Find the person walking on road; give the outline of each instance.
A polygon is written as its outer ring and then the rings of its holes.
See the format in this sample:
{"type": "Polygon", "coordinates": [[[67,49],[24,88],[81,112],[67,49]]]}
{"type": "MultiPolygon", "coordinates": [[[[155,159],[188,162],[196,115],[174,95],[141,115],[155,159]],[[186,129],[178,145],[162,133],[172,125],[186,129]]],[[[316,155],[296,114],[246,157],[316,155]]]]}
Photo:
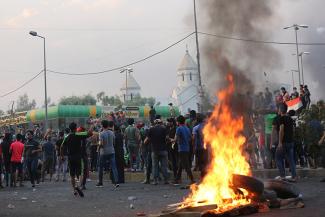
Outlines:
{"type": "Polygon", "coordinates": [[[42,180],[40,181],[44,182],[45,180],[46,172],[49,171],[50,177],[50,183],[52,180],[54,163],[55,147],[51,140],[52,139],[50,135],[47,135],[46,138],[47,141],[43,144],[42,148],[43,152],[43,162],[41,172],[41,176],[42,180]]]}
{"type": "Polygon", "coordinates": [[[178,167],[177,176],[175,182],[175,184],[179,184],[179,183],[181,179],[182,170],[185,169],[189,178],[190,178],[191,183],[194,183],[194,178],[191,169],[190,160],[189,162],[190,152],[191,134],[190,130],[185,124],[185,117],[181,115],[177,119],[178,125],[179,125],[177,129],[176,128],[176,133],[175,140],[177,141],[178,147],[179,156],[178,159],[178,167]]]}
{"type": "Polygon", "coordinates": [[[119,187],[118,178],[118,174],[116,166],[115,154],[114,145],[115,140],[114,129],[114,122],[112,121],[103,120],[102,123],[103,131],[100,133],[99,138],[100,141],[99,146],[99,170],[98,174],[99,178],[99,181],[96,187],[103,187],[103,174],[105,166],[107,161],[109,161],[113,176],[113,183],[116,188],[119,187]]]}
{"type": "Polygon", "coordinates": [[[63,143],[61,147],[61,158],[64,158],[64,151],[66,148],[68,155],[68,159],[70,174],[71,181],[71,185],[73,190],[73,194],[76,196],[78,195],[84,198],[84,194],[81,189],[77,186],[76,185],[76,178],[78,178],[81,176],[81,172],[82,150],[82,140],[86,139],[92,135],[92,128],[87,132],[80,132],[78,133],[76,132],[77,128],[77,124],[73,122],[69,124],[70,132],[64,140],[63,143]]]}
{"type": "Polygon", "coordinates": [[[61,155],[60,150],[61,150],[61,146],[64,140],[64,132],[62,131],[60,132],[59,133],[59,138],[56,143],[56,157],[57,155],[56,164],[57,162],[56,169],[56,177],[55,181],[57,182],[60,180],[60,176],[61,172],[63,174],[62,181],[65,182],[66,180],[66,176],[68,164],[67,155],[67,151],[65,150],[63,150],[63,157],[59,156],[61,155]]]}
{"type": "Polygon", "coordinates": [[[14,142],[10,145],[11,161],[11,177],[13,185],[13,187],[16,187],[17,183],[17,176],[16,172],[18,171],[19,182],[19,186],[22,187],[23,186],[22,181],[23,183],[23,168],[22,164],[23,160],[24,144],[22,143],[22,139],[23,139],[21,134],[17,134],[16,137],[16,141],[14,142]]]}
{"type": "Polygon", "coordinates": [[[23,155],[25,160],[26,158],[27,169],[29,173],[31,183],[33,188],[35,187],[35,182],[37,179],[37,174],[38,160],[39,152],[40,154],[42,152],[42,148],[40,144],[33,138],[34,134],[35,133],[31,130],[29,130],[26,135],[27,139],[26,143],[25,144],[24,155],[23,155]]]}

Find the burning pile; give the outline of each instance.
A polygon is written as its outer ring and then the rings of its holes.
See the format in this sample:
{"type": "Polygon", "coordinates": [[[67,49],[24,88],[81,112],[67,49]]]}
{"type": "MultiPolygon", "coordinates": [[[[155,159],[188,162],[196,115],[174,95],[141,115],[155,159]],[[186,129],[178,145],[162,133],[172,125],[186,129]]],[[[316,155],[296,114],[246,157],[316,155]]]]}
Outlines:
{"type": "Polygon", "coordinates": [[[228,73],[227,78],[229,86],[218,93],[218,98],[219,102],[216,106],[203,131],[204,137],[205,148],[209,149],[211,159],[207,171],[206,175],[198,186],[193,185],[191,188],[191,193],[184,201],[184,206],[196,206],[204,204],[217,204],[217,211],[223,212],[238,206],[250,204],[250,199],[247,198],[248,194],[247,190],[241,189],[240,195],[233,187],[233,174],[250,175],[250,168],[242,152],[242,149],[245,142],[245,137],[241,135],[244,126],[243,121],[243,117],[234,117],[231,110],[230,101],[235,89],[232,75],[228,73]]]}

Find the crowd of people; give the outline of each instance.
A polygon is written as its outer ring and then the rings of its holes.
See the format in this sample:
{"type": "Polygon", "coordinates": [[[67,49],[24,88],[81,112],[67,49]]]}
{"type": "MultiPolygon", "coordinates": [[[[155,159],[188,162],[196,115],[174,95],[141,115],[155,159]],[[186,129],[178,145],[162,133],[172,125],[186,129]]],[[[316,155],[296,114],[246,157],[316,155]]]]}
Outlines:
{"type": "Polygon", "coordinates": [[[138,122],[131,118],[122,124],[109,117],[99,120],[93,121],[85,128],[72,122],[65,131],[56,132],[50,129],[43,134],[39,133],[39,128],[15,134],[6,131],[1,139],[0,152],[0,171],[4,177],[4,183],[0,182],[0,188],[23,186],[28,180],[33,188],[44,181],[65,181],[70,180],[74,195],[82,196],[91,172],[98,175],[98,182],[95,187],[103,187],[103,176],[106,171],[111,171],[110,176],[114,187],[118,188],[120,183],[124,183],[124,171],[145,172],[144,184],[152,184],[156,185],[163,180],[164,184],[172,183],[177,184],[181,182],[182,170],[185,170],[192,184],[195,181],[192,172],[193,159],[196,158],[196,168],[200,170],[203,177],[207,160],[207,152],[203,147],[203,137],[202,132],[204,116],[192,110],[189,117],[179,116],[175,118],[171,117],[164,121],[157,114],[150,124],[138,122]],[[173,178],[168,172],[172,171],[173,178]],[[66,177],[69,172],[70,178],[66,177]],[[79,186],[76,181],[79,181],[79,186]]]}
{"type": "MultiPolygon", "coordinates": [[[[98,182],[95,187],[103,187],[104,181],[104,173],[110,172],[110,178],[115,188],[125,181],[124,172],[144,172],[145,176],[143,183],[156,185],[160,183],[167,184],[172,183],[176,185],[182,183],[182,173],[184,169],[191,183],[195,183],[193,171],[199,171],[202,178],[205,174],[207,165],[209,161],[209,153],[204,147],[203,136],[202,132],[207,116],[189,110],[189,115],[176,117],[176,112],[172,111],[170,117],[164,120],[155,111],[153,106],[149,113],[149,118],[148,122],[136,121],[131,118],[127,119],[123,114],[111,114],[102,118],[90,119],[85,127],[72,123],[63,131],[56,132],[50,129],[43,134],[39,128],[19,132],[15,134],[8,131],[0,138],[0,172],[4,177],[4,183],[0,180],[0,188],[22,186],[28,179],[33,188],[41,182],[47,181],[65,181],[70,180],[74,195],[82,196],[91,173],[97,175],[98,182]],[[69,172],[70,178],[66,177],[69,172]]],[[[252,168],[278,168],[281,179],[286,179],[285,172],[286,162],[289,166],[292,174],[290,181],[296,181],[297,147],[295,135],[295,121],[292,117],[296,113],[288,110],[286,102],[291,99],[300,98],[307,110],[310,105],[310,93],[306,85],[301,87],[299,95],[295,87],[290,95],[283,87],[274,97],[267,87],[265,93],[259,93],[251,103],[255,112],[248,112],[245,121],[244,135],[246,139],[244,152],[252,168]],[[272,108],[278,112],[272,123],[272,133],[268,137],[265,133],[265,122],[262,114],[257,113],[258,109],[272,108]]],[[[325,142],[325,131],[319,140],[319,145],[325,142]]],[[[171,110],[174,106],[170,105],[171,110]]]]}

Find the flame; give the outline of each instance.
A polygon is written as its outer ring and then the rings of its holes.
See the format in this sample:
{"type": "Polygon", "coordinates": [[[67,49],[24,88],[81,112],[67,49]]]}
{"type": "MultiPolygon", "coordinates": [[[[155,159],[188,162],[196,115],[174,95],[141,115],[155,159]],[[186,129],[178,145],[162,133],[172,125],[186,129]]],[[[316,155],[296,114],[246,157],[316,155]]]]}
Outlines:
{"type": "Polygon", "coordinates": [[[230,186],[232,185],[232,174],[250,175],[250,168],[242,152],[242,148],[246,140],[244,136],[241,133],[243,129],[243,117],[233,117],[230,105],[230,99],[235,89],[232,75],[228,73],[227,78],[229,83],[228,87],[218,92],[219,103],[215,107],[203,130],[204,138],[204,144],[205,148],[209,149],[211,160],[208,166],[207,173],[198,186],[192,185],[191,188],[191,194],[184,200],[184,205],[197,206],[204,204],[218,204],[216,211],[226,211],[239,206],[249,204],[250,200],[246,198],[248,192],[243,189],[244,195],[238,196],[230,186]]]}

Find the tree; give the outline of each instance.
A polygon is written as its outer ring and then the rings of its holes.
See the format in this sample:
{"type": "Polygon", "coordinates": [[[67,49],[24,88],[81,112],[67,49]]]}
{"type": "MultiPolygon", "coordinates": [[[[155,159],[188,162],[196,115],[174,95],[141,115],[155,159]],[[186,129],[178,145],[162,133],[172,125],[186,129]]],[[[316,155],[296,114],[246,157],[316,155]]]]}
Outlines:
{"type": "Polygon", "coordinates": [[[36,108],[36,101],[34,99],[30,101],[28,96],[26,93],[23,95],[19,96],[17,101],[15,102],[17,103],[16,110],[14,111],[18,112],[31,110],[36,108]]]}
{"type": "Polygon", "coordinates": [[[91,95],[92,94],[86,94],[88,95],[78,96],[63,97],[59,100],[59,104],[64,105],[96,105],[96,98],[91,95]]]}
{"type": "Polygon", "coordinates": [[[105,93],[106,92],[103,91],[99,92],[96,96],[97,98],[97,102],[99,102],[103,101],[104,96],[105,98],[105,93]]]}
{"type": "Polygon", "coordinates": [[[0,110],[0,116],[5,115],[5,112],[2,110],[0,110]]]}
{"type": "Polygon", "coordinates": [[[152,97],[147,97],[149,98],[138,96],[134,96],[132,100],[126,102],[128,103],[125,103],[129,106],[143,106],[147,104],[150,106],[152,106],[156,103],[156,99],[152,97]]]}

